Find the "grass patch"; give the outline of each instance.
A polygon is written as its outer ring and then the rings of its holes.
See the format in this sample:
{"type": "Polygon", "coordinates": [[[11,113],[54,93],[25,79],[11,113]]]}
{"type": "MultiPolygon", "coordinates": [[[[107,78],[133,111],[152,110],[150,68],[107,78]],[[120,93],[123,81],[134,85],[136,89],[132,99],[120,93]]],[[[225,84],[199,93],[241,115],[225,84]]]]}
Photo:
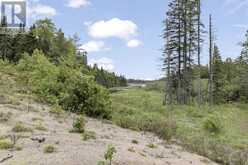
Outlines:
{"type": "Polygon", "coordinates": [[[16,123],[16,124],[12,129],[12,131],[17,133],[24,132],[33,132],[32,128],[30,128],[26,126],[21,122],[20,122],[16,123]]]}
{"type": "Polygon", "coordinates": [[[48,131],[47,128],[42,125],[42,123],[37,123],[39,124],[35,125],[35,129],[41,131],[48,131]]]}
{"type": "Polygon", "coordinates": [[[152,149],[154,149],[158,147],[152,143],[151,143],[146,146],[152,149]]]}
{"type": "Polygon", "coordinates": [[[1,139],[0,142],[0,150],[5,150],[12,149],[14,146],[11,140],[7,139],[1,139]]]}
{"type": "Polygon", "coordinates": [[[248,150],[247,152],[248,144],[248,104],[217,105],[210,108],[206,105],[203,105],[200,109],[195,106],[181,106],[177,105],[170,107],[163,106],[163,93],[157,90],[137,89],[131,89],[117,92],[111,94],[113,105],[112,122],[124,128],[127,128],[139,131],[144,131],[153,132],[161,138],[169,141],[173,138],[176,138],[178,142],[189,150],[197,153],[218,162],[225,164],[231,164],[230,161],[235,162],[232,164],[244,164],[238,162],[248,161],[248,150]]]}
{"type": "Polygon", "coordinates": [[[52,145],[46,145],[43,150],[44,153],[54,153],[56,150],[56,148],[52,145]]]}
{"type": "Polygon", "coordinates": [[[82,140],[85,141],[92,139],[96,139],[96,135],[95,132],[91,131],[84,131],[86,132],[82,133],[82,140]]]}
{"type": "Polygon", "coordinates": [[[8,112],[9,113],[0,112],[0,123],[3,123],[9,121],[10,117],[11,119],[12,113],[8,112]]]}
{"type": "Polygon", "coordinates": [[[139,142],[137,140],[133,139],[132,142],[134,144],[138,144],[139,142]]]}

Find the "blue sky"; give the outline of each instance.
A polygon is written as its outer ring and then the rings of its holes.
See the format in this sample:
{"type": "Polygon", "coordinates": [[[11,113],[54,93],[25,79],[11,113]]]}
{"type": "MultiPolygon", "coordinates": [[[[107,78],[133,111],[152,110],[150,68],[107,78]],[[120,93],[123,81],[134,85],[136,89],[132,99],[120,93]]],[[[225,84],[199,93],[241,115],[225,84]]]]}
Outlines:
{"type": "MultiPolygon", "coordinates": [[[[72,35],[76,33],[80,36],[82,47],[89,51],[88,59],[91,64],[96,63],[107,69],[118,73],[123,74],[129,78],[150,79],[155,79],[161,77],[161,50],[163,42],[160,36],[162,29],[162,22],[165,17],[165,13],[167,9],[168,0],[29,0],[29,16],[33,19],[46,16],[51,17],[58,27],[62,28],[66,35],[72,35]]],[[[239,42],[243,40],[246,29],[248,29],[248,0],[203,0],[203,22],[208,26],[208,16],[211,12],[213,16],[214,28],[216,33],[217,43],[220,48],[223,58],[228,57],[235,57],[239,55],[240,51],[239,42]]],[[[202,55],[203,61],[205,64],[207,60],[207,49],[208,43],[206,38],[202,55]]]]}

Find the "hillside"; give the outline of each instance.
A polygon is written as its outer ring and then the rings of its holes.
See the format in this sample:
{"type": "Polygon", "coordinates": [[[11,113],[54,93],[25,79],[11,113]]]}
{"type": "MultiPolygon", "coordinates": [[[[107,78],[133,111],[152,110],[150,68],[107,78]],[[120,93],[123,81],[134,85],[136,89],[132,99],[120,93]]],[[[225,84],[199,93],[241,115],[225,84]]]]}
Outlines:
{"type": "Polygon", "coordinates": [[[19,88],[13,76],[7,75],[1,72],[1,82],[0,89],[5,92],[1,92],[0,101],[0,164],[7,165],[52,165],[56,164],[65,165],[93,165],[104,159],[104,155],[109,145],[113,145],[117,151],[114,157],[113,164],[120,165],[136,165],[140,164],[149,165],[182,165],[194,165],[215,164],[205,158],[185,151],[183,148],[176,145],[169,144],[164,141],[159,139],[150,133],[138,132],[125,129],[112,125],[110,121],[99,120],[85,117],[86,121],[86,130],[91,132],[92,136],[83,140],[83,135],[75,133],[70,133],[74,121],[77,117],[77,115],[57,110],[43,103],[39,103],[33,99],[34,97],[23,96],[17,93],[22,88],[19,88]],[[51,146],[54,150],[50,153],[46,153],[45,147],[51,146]],[[38,143],[39,138],[42,142],[38,143]]]}

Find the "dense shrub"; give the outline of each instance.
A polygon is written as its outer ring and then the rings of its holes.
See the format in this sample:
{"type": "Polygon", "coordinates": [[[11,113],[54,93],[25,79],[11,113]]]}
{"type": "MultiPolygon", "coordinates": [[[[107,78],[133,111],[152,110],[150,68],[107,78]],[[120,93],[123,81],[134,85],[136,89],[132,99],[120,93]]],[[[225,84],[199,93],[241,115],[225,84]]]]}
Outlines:
{"type": "Polygon", "coordinates": [[[215,135],[220,133],[221,132],[223,127],[221,121],[220,117],[216,114],[210,114],[210,116],[209,114],[207,118],[206,116],[206,118],[203,122],[203,126],[206,131],[212,134],[216,134],[215,135]]]}
{"type": "Polygon", "coordinates": [[[41,51],[35,50],[32,56],[24,55],[17,67],[20,72],[20,80],[27,86],[27,90],[30,90],[41,97],[43,100],[52,104],[59,104],[64,109],[68,111],[77,113],[86,114],[93,117],[110,118],[110,106],[111,104],[107,90],[102,87],[95,82],[93,77],[85,73],[83,66],[78,66],[75,64],[75,60],[73,56],[69,56],[61,61],[59,65],[56,65],[50,62],[41,51]]]}

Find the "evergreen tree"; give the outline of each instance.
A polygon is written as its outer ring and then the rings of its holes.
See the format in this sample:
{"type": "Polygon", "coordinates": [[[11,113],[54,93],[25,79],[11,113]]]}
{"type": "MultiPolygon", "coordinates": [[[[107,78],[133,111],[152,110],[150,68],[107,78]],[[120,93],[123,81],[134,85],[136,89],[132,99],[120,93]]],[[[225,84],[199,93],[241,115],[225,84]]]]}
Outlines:
{"type": "MultiPolygon", "coordinates": [[[[175,77],[173,79],[173,86],[175,87],[177,102],[180,104],[186,104],[190,103],[190,97],[192,96],[193,86],[193,79],[194,81],[193,73],[193,69],[194,59],[199,50],[198,51],[200,40],[200,35],[198,35],[198,25],[203,26],[199,23],[199,6],[200,0],[172,0],[169,4],[169,9],[166,15],[166,21],[164,21],[165,27],[163,34],[163,37],[165,41],[164,58],[164,69],[166,69],[167,75],[173,73],[175,77]]],[[[200,30],[199,34],[202,32],[200,30]]]]}
{"type": "Polygon", "coordinates": [[[224,77],[223,68],[223,64],[219,50],[217,46],[218,45],[214,45],[213,54],[213,102],[216,104],[223,102],[223,94],[224,80],[225,82],[223,75],[224,77]]]}

